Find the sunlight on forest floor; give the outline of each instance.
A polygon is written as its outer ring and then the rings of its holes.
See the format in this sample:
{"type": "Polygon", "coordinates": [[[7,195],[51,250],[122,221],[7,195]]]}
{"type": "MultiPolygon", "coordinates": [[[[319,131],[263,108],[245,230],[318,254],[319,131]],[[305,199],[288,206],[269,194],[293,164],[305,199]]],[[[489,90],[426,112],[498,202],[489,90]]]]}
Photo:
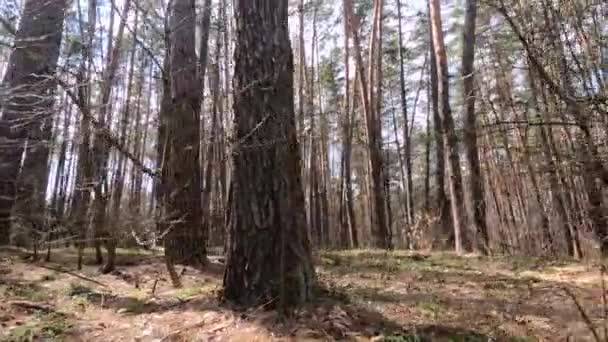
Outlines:
{"type": "MultiPolygon", "coordinates": [[[[205,274],[189,268],[182,269],[183,289],[171,288],[162,258],[154,253],[134,250],[119,250],[118,271],[108,275],[99,275],[98,266],[87,264],[81,272],[75,272],[86,280],[57,270],[75,270],[75,250],[54,250],[52,263],[33,262],[23,259],[24,251],[0,250],[0,340],[15,341],[46,340],[83,341],[250,341],[284,340],[423,341],[549,341],[565,340],[570,336],[577,340],[590,340],[591,334],[571,298],[566,295],[564,288],[571,290],[598,328],[602,324],[601,281],[599,267],[587,264],[538,258],[458,256],[448,253],[427,254],[399,251],[356,250],[341,252],[324,252],[316,257],[320,287],[316,301],[299,310],[290,319],[280,320],[275,313],[261,310],[235,311],[216,301],[221,284],[221,273],[205,274]]],[[[89,250],[85,260],[94,261],[94,255],[89,250]]]]}

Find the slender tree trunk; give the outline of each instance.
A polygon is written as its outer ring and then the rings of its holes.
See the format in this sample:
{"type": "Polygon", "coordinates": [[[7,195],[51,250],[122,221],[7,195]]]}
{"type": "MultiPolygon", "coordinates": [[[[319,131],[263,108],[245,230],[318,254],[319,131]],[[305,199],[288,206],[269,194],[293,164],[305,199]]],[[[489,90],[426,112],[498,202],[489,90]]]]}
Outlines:
{"type": "Polygon", "coordinates": [[[431,86],[427,82],[427,97],[426,120],[425,150],[425,162],[424,185],[424,205],[425,213],[429,212],[431,208],[430,199],[431,197],[430,192],[431,156],[432,135],[431,126],[431,86]]]}
{"type": "Polygon", "coordinates": [[[460,165],[460,157],[458,151],[458,142],[451,110],[449,92],[449,78],[447,58],[443,36],[441,14],[441,10],[439,0],[430,0],[430,13],[434,52],[436,56],[440,115],[442,116],[443,130],[443,142],[448,163],[448,181],[454,231],[456,253],[461,254],[466,250],[467,240],[465,228],[466,215],[463,208],[464,202],[462,179],[460,165]]]}
{"type": "MultiPolygon", "coordinates": [[[[119,154],[116,169],[116,173],[113,180],[112,191],[112,206],[110,210],[113,218],[111,224],[113,228],[111,232],[108,228],[108,232],[105,243],[107,251],[107,259],[102,271],[104,273],[108,273],[113,271],[115,267],[115,260],[118,235],[116,228],[120,226],[121,217],[120,212],[121,205],[125,180],[125,174],[124,169],[126,165],[124,154],[119,154]]],[[[127,130],[130,122],[131,110],[130,100],[131,101],[135,64],[137,28],[138,18],[138,14],[136,11],[133,35],[133,45],[131,48],[129,59],[129,69],[127,77],[127,82],[126,97],[120,125],[120,142],[121,146],[125,146],[127,142],[127,130]]],[[[124,12],[125,18],[128,12],[124,12]]],[[[116,46],[120,48],[118,42],[116,46]]]]}
{"type": "Polygon", "coordinates": [[[397,0],[398,24],[399,57],[400,88],[400,92],[402,108],[402,113],[404,121],[403,135],[404,141],[404,153],[403,151],[407,176],[407,182],[404,183],[405,188],[406,224],[413,224],[414,217],[413,202],[413,188],[411,155],[410,134],[410,130],[407,109],[407,92],[405,82],[404,53],[402,26],[402,16],[401,1],[397,0]]]}
{"type": "Polygon", "coordinates": [[[445,148],[443,142],[443,125],[439,111],[439,94],[438,87],[437,64],[433,46],[434,46],[432,39],[430,41],[431,48],[430,55],[430,83],[433,123],[434,128],[435,152],[436,165],[435,172],[436,194],[435,199],[439,217],[440,215],[439,228],[435,230],[442,235],[439,239],[441,248],[445,248],[454,242],[454,233],[450,211],[451,203],[446,193],[445,178],[446,173],[445,160],[445,148]]]}
{"type": "Polygon", "coordinates": [[[58,236],[57,227],[63,226],[65,195],[65,186],[69,169],[66,169],[66,163],[68,150],[69,128],[71,126],[72,112],[73,106],[66,103],[66,108],[64,108],[64,119],[62,123],[61,134],[61,143],[59,148],[59,152],[57,156],[57,164],[54,177],[54,188],[50,207],[52,215],[52,221],[54,224],[48,232],[47,241],[47,254],[45,260],[48,263],[51,259],[51,250],[53,239],[58,236]]]}
{"type": "Polygon", "coordinates": [[[218,123],[220,96],[220,75],[219,62],[222,45],[222,41],[219,37],[219,31],[216,40],[216,48],[214,62],[211,67],[210,76],[210,82],[212,93],[212,108],[211,129],[209,138],[207,142],[207,164],[204,173],[204,185],[202,197],[202,205],[203,231],[209,234],[209,230],[212,226],[211,203],[211,197],[214,180],[213,178],[214,174],[213,170],[214,164],[217,160],[215,156],[218,138],[218,123]]]}
{"type": "MultiPolygon", "coordinates": [[[[408,199],[409,195],[408,186],[406,180],[405,171],[405,167],[402,154],[400,153],[401,147],[399,139],[395,109],[394,106],[391,110],[392,114],[392,119],[393,129],[396,147],[398,152],[399,170],[400,178],[403,189],[404,196],[403,203],[404,227],[402,230],[401,235],[404,241],[404,244],[408,249],[411,243],[410,239],[411,231],[412,220],[410,219],[409,210],[408,199]]],[[[391,100],[393,99],[392,93],[390,96],[391,100]]],[[[391,194],[390,193],[389,189],[387,189],[387,193],[391,194]]],[[[388,152],[387,157],[388,159],[388,152]]]]}
{"type": "MultiPolygon", "coordinates": [[[[108,166],[110,150],[106,140],[97,136],[95,137],[93,146],[95,183],[94,187],[95,195],[95,199],[93,205],[94,217],[93,228],[95,240],[96,260],[98,264],[103,262],[100,247],[102,242],[106,243],[109,255],[115,254],[111,251],[116,247],[113,241],[115,233],[112,228],[106,225],[106,215],[107,203],[110,196],[108,174],[108,166]]],[[[103,73],[100,95],[100,108],[98,114],[98,121],[101,127],[108,129],[111,124],[113,111],[112,100],[112,91],[123,47],[122,45],[126,23],[131,5],[131,0],[126,0],[123,7],[121,20],[119,25],[115,43],[112,46],[109,42],[107,47],[112,49],[108,51],[107,64],[103,73]]],[[[118,171],[122,178],[122,162],[118,166],[118,171]]],[[[113,37],[108,37],[109,40],[113,40],[113,37]]],[[[107,267],[113,267],[109,263],[107,267]]]]}
{"type": "MultiPolygon", "coordinates": [[[[368,153],[370,158],[372,199],[374,213],[372,229],[374,237],[374,246],[387,249],[392,248],[392,244],[389,227],[387,225],[385,194],[385,188],[383,178],[383,159],[381,141],[379,118],[376,114],[377,105],[371,92],[373,91],[372,80],[370,79],[368,84],[365,74],[358,29],[358,18],[354,16],[351,1],[346,0],[345,5],[349,12],[348,16],[350,23],[350,29],[353,37],[355,50],[356,63],[363,107],[366,119],[368,153]]],[[[374,27],[370,41],[370,57],[376,57],[375,49],[377,29],[381,24],[382,0],[376,0],[375,5],[375,11],[374,27]]],[[[374,63],[370,60],[369,69],[369,75],[374,75],[374,63]]]]}
{"type": "Polygon", "coordinates": [[[298,137],[303,139],[304,126],[305,104],[304,93],[306,61],[305,52],[305,39],[304,34],[305,30],[304,25],[304,6],[305,0],[299,0],[298,7],[299,29],[299,34],[298,38],[299,42],[298,49],[299,54],[298,57],[298,124],[298,137]]]}
{"type": "Polygon", "coordinates": [[[344,0],[344,11],[345,49],[344,63],[345,65],[345,87],[343,139],[343,158],[344,162],[343,169],[345,192],[345,203],[346,209],[344,214],[347,220],[347,226],[343,227],[350,236],[353,248],[358,248],[359,244],[357,230],[356,219],[354,211],[354,205],[352,179],[352,171],[351,167],[352,153],[353,128],[354,124],[353,119],[355,109],[354,109],[356,86],[351,86],[350,77],[350,47],[349,12],[346,6],[348,0],[344,0]],[[351,96],[353,102],[353,106],[351,106],[351,96]],[[351,87],[352,88],[352,97],[351,95],[351,87]]]}
{"type": "Polygon", "coordinates": [[[477,0],[467,0],[465,3],[465,21],[463,31],[463,41],[462,64],[463,88],[464,114],[465,121],[464,138],[467,162],[470,172],[470,176],[468,184],[471,197],[470,208],[473,227],[475,234],[475,244],[476,248],[481,254],[486,255],[489,253],[489,237],[486,222],[486,208],[484,188],[484,181],[480,166],[477,142],[477,129],[475,107],[475,91],[474,72],[476,20],[477,14],[477,0]]]}

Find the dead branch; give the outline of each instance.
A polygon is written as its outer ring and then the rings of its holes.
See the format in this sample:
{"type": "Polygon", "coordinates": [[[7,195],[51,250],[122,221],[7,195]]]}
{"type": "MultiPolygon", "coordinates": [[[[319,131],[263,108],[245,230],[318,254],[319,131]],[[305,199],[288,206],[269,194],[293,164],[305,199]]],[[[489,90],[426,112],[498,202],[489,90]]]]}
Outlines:
{"type": "Polygon", "coordinates": [[[64,269],[60,267],[55,267],[43,265],[36,265],[39,267],[54,271],[61,273],[64,273],[78,278],[86,281],[91,282],[105,288],[108,288],[108,286],[96,280],[87,277],[69,270],[64,269]]]}
{"type": "Polygon", "coordinates": [[[603,342],[599,335],[592,321],[578,300],[576,296],[571,290],[566,287],[562,288],[566,295],[572,299],[585,324],[593,335],[596,342],[603,342]]]}
{"type": "Polygon", "coordinates": [[[55,79],[58,84],[65,92],[72,101],[77,107],[83,116],[90,120],[94,128],[94,134],[98,137],[104,139],[109,146],[114,148],[128,159],[142,172],[153,178],[160,178],[158,173],[150,168],[144,165],[144,163],[132,153],[109,131],[107,127],[95,119],[89,109],[78,97],[71,89],[69,85],[57,76],[55,79]]]}

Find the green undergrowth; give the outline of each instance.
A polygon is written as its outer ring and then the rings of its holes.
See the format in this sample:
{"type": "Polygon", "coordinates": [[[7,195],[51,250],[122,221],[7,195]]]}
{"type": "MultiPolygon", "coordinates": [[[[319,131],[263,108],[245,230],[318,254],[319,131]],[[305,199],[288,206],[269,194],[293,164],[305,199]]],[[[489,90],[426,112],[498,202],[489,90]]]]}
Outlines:
{"type": "Polygon", "coordinates": [[[61,341],[63,336],[69,332],[74,327],[65,314],[58,313],[46,313],[38,312],[24,324],[14,328],[4,337],[0,339],[3,341],[17,342],[36,341],[61,341]]]}
{"type": "Polygon", "coordinates": [[[23,284],[0,284],[0,298],[4,297],[9,298],[14,298],[36,302],[41,302],[46,300],[50,298],[50,293],[45,289],[36,284],[25,283],[23,284]]]}
{"type": "Polygon", "coordinates": [[[369,272],[395,273],[402,272],[429,272],[475,274],[485,273],[489,270],[500,270],[507,271],[516,275],[528,271],[536,271],[546,273],[556,273],[559,267],[566,266],[572,262],[565,260],[559,260],[536,257],[510,256],[494,256],[490,257],[476,256],[457,256],[452,253],[440,253],[426,254],[401,250],[389,251],[370,249],[358,249],[356,250],[334,251],[323,251],[319,254],[321,265],[336,273],[369,272]]]}
{"type": "Polygon", "coordinates": [[[209,283],[207,284],[203,284],[199,286],[185,287],[177,290],[175,294],[176,297],[181,300],[186,300],[202,295],[210,294],[217,288],[216,284],[209,283]]]}

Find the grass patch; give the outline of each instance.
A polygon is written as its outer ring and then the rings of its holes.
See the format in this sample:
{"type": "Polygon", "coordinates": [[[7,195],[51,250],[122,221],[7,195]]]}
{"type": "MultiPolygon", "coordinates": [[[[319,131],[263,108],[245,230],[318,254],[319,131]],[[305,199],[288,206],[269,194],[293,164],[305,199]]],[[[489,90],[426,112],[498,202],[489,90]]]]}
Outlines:
{"type": "Polygon", "coordinates": [[[67,291],[67,296],[71,297],[75,305],[83,310],[86,309],[86,305],[84,305],[85,302],[92,303],[101,303],[103,298],[104,294],[98,292],[90,288],[79,283],[71,283],[67,291]]]}
{"type": "Polygon", "coordinates": [[[25,324],[12,329],[8,335],[2,339],[3,341],[22,342],[38,340],[57,340],[72,329],[73,325],[69,322],[64,314],[56,313],[42,314],[44,313],[38,313],[25,324]]]}
{"type": "Polygon", "coordinates": [[[10,297],[14,297],[31,301],[36,302],[41,302],[47,300],[50,296],[46,290],[35,284],[13,284],[5,286],[2,292],[4,296],[10,297]]]}
{"type": "Polygon", "coordinates": [[[323,265],[332,268],[332,271],[339,273],[349,273],[355,271],[361,272],[372,271],[387,273],[394,273],[406,270],[422,270],[431,269],[432,266],[427,257],[422,255],[411,253],[407,251],[362,250],[348,250],[344,251],[333,251],[321,252],[320,256],[320,260],[323,265]]]}
{"type": "Polygon", "coordinates": [[[90,295],[95,293],[95,291],[91,289],[91,288],[78,283],[70,283],[70,285],[68,289],[67,290],[67,295],[71,297],[87,297],[90,295]]]}
{"type": "Polygon", "coordinates": [[[393,292],[385,291],[381,288],[365,287],[355,288],[348,289],[347,294],[356,300],[371,301],[378,302],[393,303],[397,303],[401,300],[401,295],[393,292]]]}
{"type": "Polygon", "coordinates": [[[432,295],[427,301],[417,303],[416,306],[419,309],[432,317],[432,319],[437,320],[441,314],[447,310],[446,306],[442,304],[438,298],[432,295]]]}
{"type": "Polygon", "coordinates": [[[193,297],[199,296],[200,295],[209,293],[214,290],[216,286],[212,284],[204,284],[206,285],[178,289],[175,294],[176,297],[181,300],[187,300],[193,297]]]}
{"type": "Polygon", "coordinates": [[[119,310],[118,308],[118,313],[123,313],[138,314],[146,312],[147,307],[146,306],[146,302],[143,300],[136,298],[130,297],[125,300],[123,307],[122,306],[119,310]]]}

